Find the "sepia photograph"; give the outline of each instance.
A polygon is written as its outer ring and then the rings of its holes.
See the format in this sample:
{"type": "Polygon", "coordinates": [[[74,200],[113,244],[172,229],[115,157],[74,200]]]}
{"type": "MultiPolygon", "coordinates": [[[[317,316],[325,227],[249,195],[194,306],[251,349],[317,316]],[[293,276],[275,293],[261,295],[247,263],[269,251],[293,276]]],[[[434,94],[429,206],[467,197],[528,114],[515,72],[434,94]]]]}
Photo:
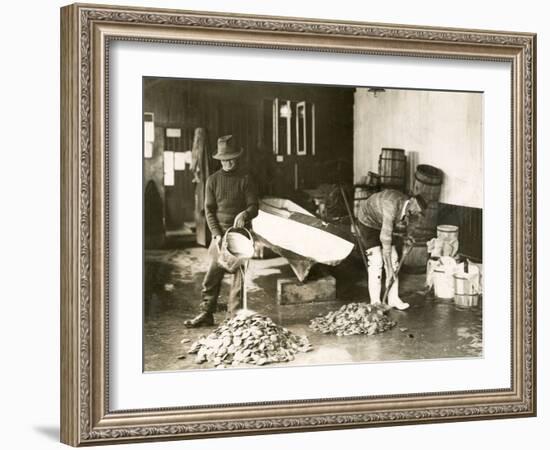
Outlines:
{"type": "Polygon", "coordinates": [[[405,89],[397,87],[303,84],[256,81],[143,77],[143,370],[147,372],[236,368],[279,367],[483,357],[483,92],[405,89]]]}

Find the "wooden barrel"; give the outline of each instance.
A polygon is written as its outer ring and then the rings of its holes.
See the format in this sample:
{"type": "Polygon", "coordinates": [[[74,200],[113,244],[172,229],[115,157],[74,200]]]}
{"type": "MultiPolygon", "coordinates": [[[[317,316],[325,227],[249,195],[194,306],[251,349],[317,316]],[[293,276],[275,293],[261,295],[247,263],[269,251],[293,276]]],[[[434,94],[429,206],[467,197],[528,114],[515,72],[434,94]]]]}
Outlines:
{"type": "Polygon", "coordinates": [[[443,178],[443,174],[441,170],[435,167],[428,165],[418,165],[416,169],[414,186],[413,191],[414,194],[420,194],[428,202],[435,202],[439,201],[440,192],[443,178]]]}
{"type": "Polygon", "coordinates": [[[469,278],[465,276],[461,276],[460,274],[454,274],[454,300],[456,305],[462,307],[477,307],[479,302],[479,294],[469,278]]]}
{"type": "Polygon", "coordinates": [[[413,237],[419,237],[423,239],[428,240],[436,236],[436,230],[438,222],[439,202],[435,201],[428,202],[427,211],[425,211],[424,216],[420,218],[415,222],[413,232],[413,237]]]}
{"type": "Polygon", "coordinates": [[[406,161],[405,150],[393,148],[382,148],[379,160],[379,165],[380,183],[383,188],[388,188],[400,190],[403,190],[405,186],[406,174],[406,161]]]}
{"type": "Polygon", "coordinates": [[[425,240],[417,240],[414,244],[412,248],[409,253],[404,260],[402,269],[405,273],[414,274],[420,274],[426,272],[427,264],[429,255],[428,254],[426,242],[425,240]]]}
{"type": "Polygon", "coordinates": [[[379,188],[380,184],[380,175],[371,171],[370,170],[365,178],[365,184],[372,187],[373,188],[379,188]]]}

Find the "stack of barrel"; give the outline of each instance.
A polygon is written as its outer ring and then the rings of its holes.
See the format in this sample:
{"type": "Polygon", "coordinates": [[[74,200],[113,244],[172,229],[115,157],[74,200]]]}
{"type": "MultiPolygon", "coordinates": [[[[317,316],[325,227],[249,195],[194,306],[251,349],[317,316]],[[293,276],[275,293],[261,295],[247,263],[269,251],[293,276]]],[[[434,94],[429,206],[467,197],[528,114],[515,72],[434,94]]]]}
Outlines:
{"type": "Polygon", "coordinates": [[[412,236],[416,241],[412,250],[403,263],[403,268],[406,272],[413,273],[425,273],[428,257],[426,242],[436,236],[438,221],[439,198],[443,179],[443,174],[441,170],[433,166],[421,164],[417,166],[414,179],[413,194],[419,194],[426,200],[428,207],[423,218],[416,222],[412,232],[412,236]]]}

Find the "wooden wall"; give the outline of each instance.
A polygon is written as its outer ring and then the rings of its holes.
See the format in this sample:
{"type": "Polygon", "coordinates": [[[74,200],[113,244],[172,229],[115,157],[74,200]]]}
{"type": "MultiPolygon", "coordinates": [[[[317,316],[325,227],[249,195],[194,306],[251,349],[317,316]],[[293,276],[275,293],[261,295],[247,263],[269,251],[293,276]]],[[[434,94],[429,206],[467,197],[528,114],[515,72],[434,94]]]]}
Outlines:
{"type": "Polygon", "coordinates": [[[440,203],[438,213],[438,224],[444,224],[455,225],[459,227],[459,253],[469,256],[477,260],[482,261],[482,244],[483,220],[482,209],[478,208],[473,208],[443,203],[440,203]]]}
{"type": "MultiPolygon", "coordinates": [[[[312,188],[327,182],[352,182],[353,172],[353,88],[252,82],[173,79],[144,78],[143,89],[143,102],[144,112],[154,112],[155,127],[173,127],[182,129],[182,141],[191,148],[193,130],[198,127],[206,128],[210,152],[215,153],[217,137],[232,133],[236,144],[244,149],[242,160],[257,179],[262,194],[290,196],[294,190],[296,169],[298,176],[299,189],[312,188]],[[295,101],[307,101],[315,104],[316,138],[316,155],[284,155],[283,162],[277,162],[272,150],[272,138],[269,126],[272,117],[266,117],[265,104],[277,97],[295,101]]],[[[176,200],[171,200],[171,187],[165,187],[166,209],[177,208],[176,200]]],[[[145,159],[145,177],[151,177],[154,170],[158,172],[158,167],[151,169],[152,160],[145,159]]],[[[153,151],[162,153],[162,138],[153,151]]],[[[171,218],[167,223],[168,228],[178,227],[171,218]]],[[[220,168],[215,161],[213,170],[220,168]]]]}

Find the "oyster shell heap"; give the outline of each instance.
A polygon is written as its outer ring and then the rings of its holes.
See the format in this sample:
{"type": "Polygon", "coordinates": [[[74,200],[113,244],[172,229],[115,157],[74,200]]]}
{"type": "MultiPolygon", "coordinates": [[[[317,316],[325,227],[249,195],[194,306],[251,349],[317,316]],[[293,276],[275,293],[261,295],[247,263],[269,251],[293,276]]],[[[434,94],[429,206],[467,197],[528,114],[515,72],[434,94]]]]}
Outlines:
{"type": "Polygon", "coordinates": [[[318,317],[310,321],[310,328],[325,334],[335,334],[338,336],[357,335],[361,334],[372,335],[384,332],[394,327],[397,323],[390,319],[388,315],[389,308],[385,305],[381,304],[355,303],[343,305],[339,310],[330,312],[324,316],[318,317]]]}
{"type": "Polygon", "coordinates": [[[277,362],[284,362],[293,360],[296,353],[301,352],[309,352],[312,348],[306,336],[297,336],[287,329],[274,323],[270,318],[259,314],[247,315],[238,315],[236,317],[226,320],[215,330],[207,336],[202,336],[194,342],[187,353],[196,354],[196,362],[201,364],[208,361],[219,367],[235,366],[245,364],[262,365],[277,362]]]}

